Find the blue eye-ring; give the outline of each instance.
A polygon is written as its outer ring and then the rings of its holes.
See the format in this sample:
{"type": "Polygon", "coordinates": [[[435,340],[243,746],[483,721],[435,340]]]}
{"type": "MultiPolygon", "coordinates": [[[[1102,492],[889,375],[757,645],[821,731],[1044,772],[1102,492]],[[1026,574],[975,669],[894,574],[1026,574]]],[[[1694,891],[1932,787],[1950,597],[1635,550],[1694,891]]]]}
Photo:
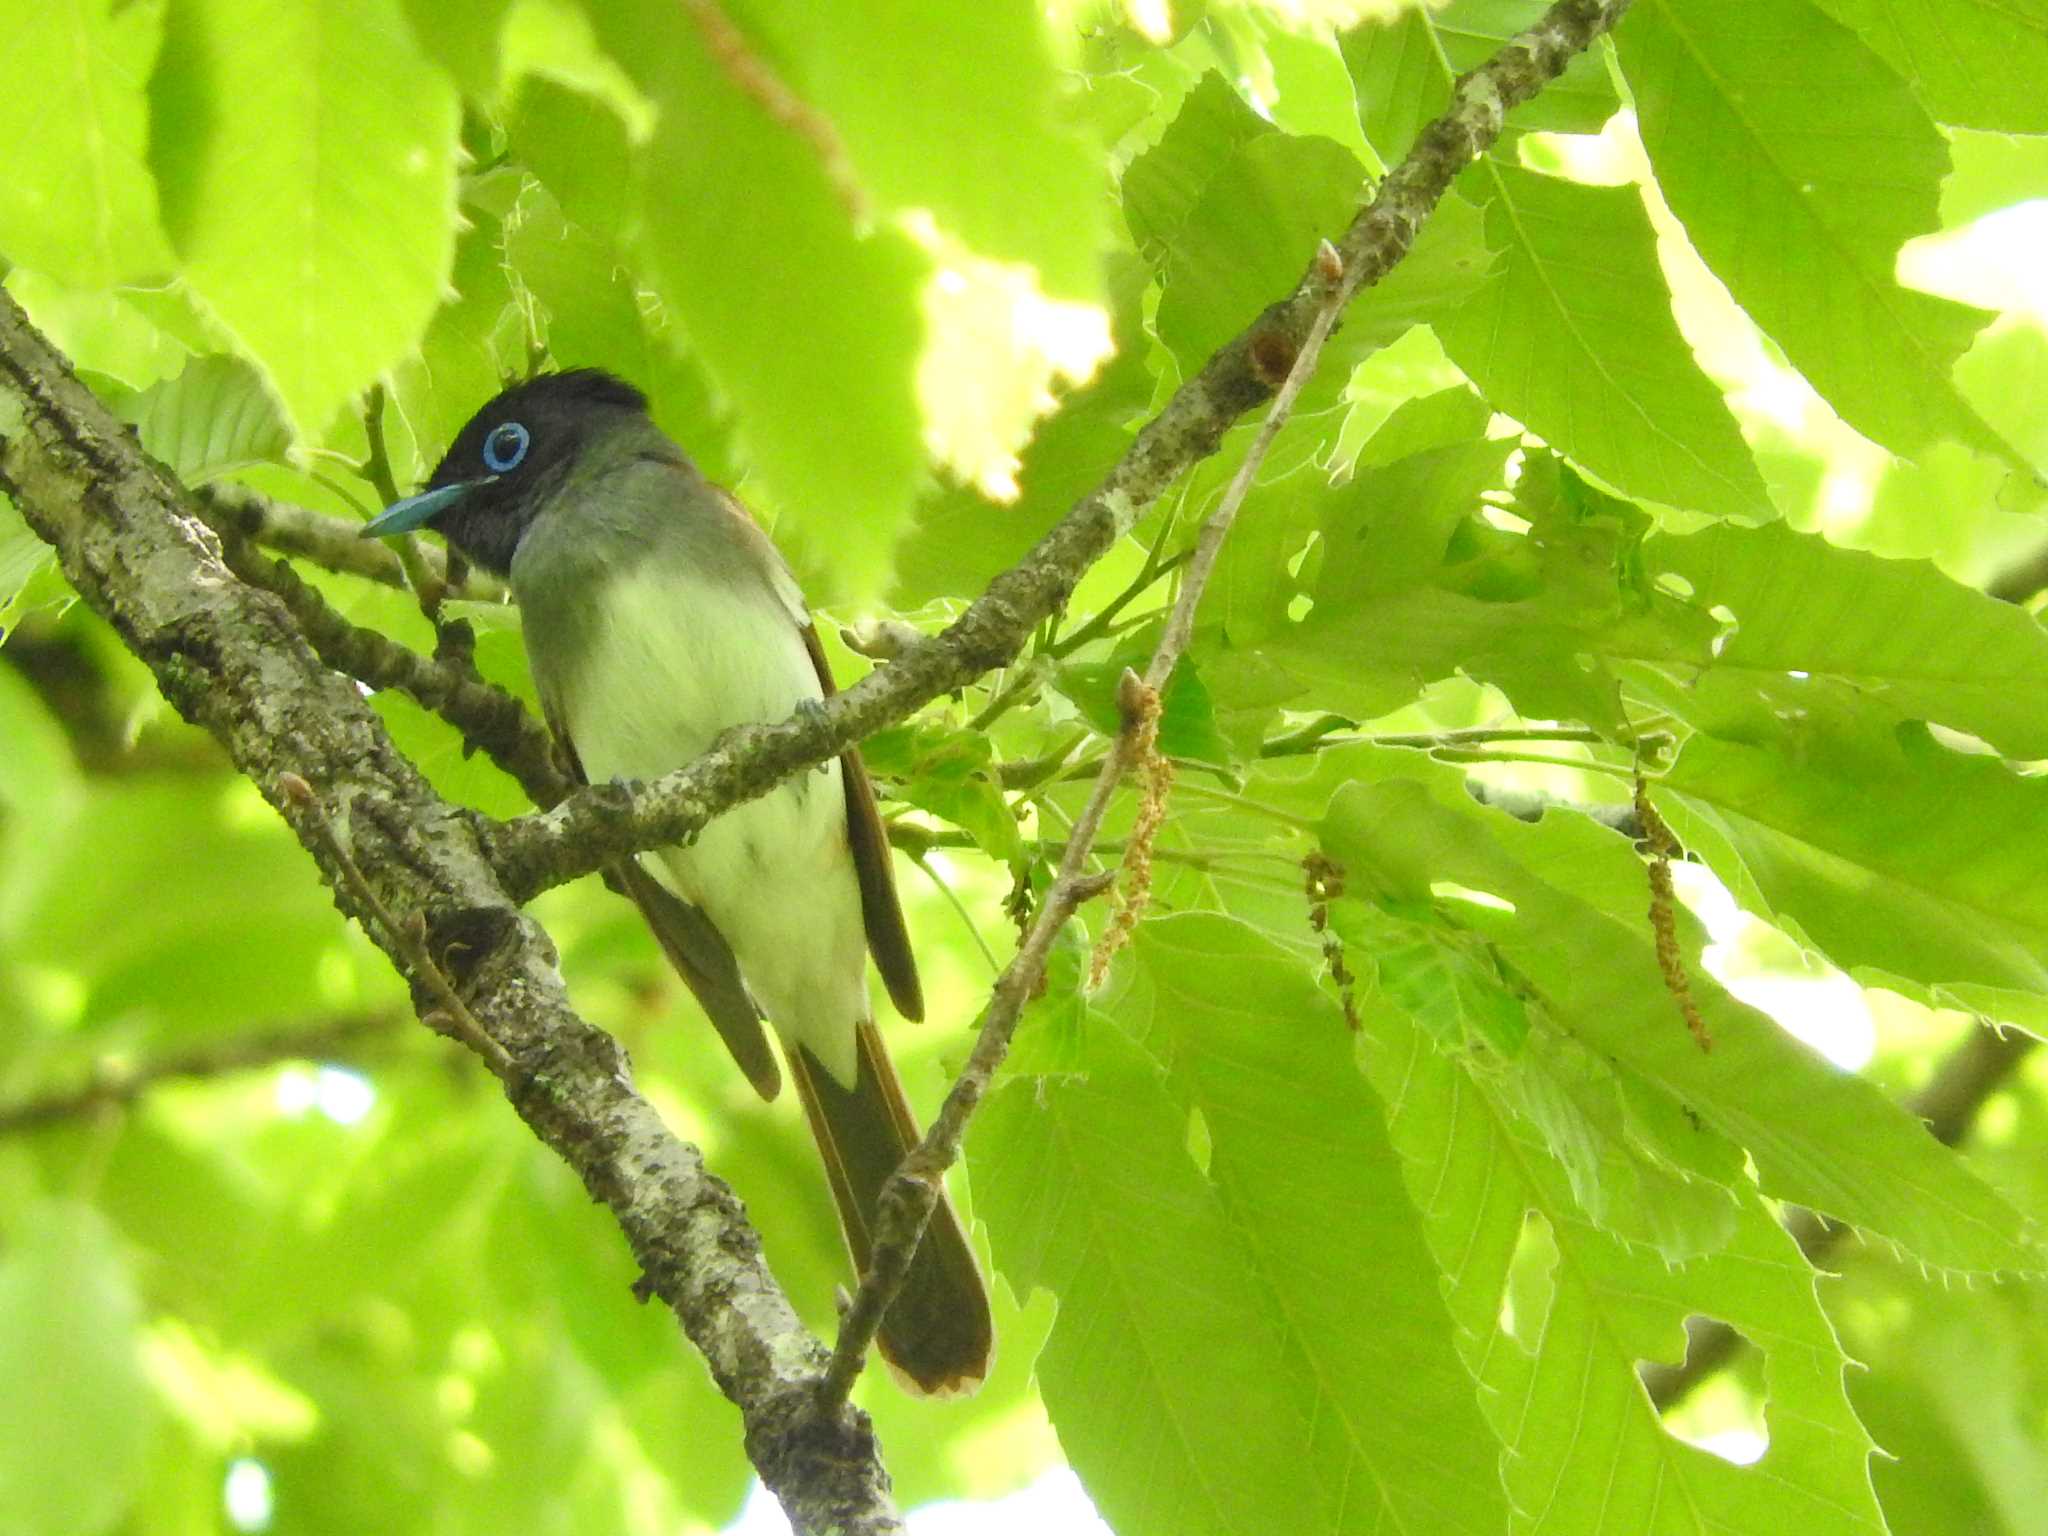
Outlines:
{"type": "Polygon", "coordinates": [[[523,425],[514,421],[506,421],[491,430],[485,439],[482,455],[485,466],[495,474],[509,473],[523,461],[530,443],[530,435],[523,425]]]}

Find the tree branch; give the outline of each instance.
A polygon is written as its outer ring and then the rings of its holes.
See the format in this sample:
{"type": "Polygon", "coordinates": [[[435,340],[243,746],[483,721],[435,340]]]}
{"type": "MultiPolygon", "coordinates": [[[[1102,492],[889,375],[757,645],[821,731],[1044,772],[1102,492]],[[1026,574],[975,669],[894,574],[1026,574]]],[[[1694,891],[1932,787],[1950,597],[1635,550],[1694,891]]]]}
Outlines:
{"type": "Polygon", "coordinates": [[[116,1106],[128,1105],[157,1084],[170,1080],[208,1078],[299,1060],[333,1059],[353,1045],[391,1035],[403,1016],[388,1012],[346,1016],[316,1024],[244,1034],[171,1053],[131,1065],[102,1065],[77,1087],[0,1107],[0,1136],[34,1130],[116,1106]]]}
{"type": "MultiPolygon", "coordinates": [[[[807,767],[827,761],[874,732],[1015,657],[1041,621],[1063,606],[1081,575],[1135,525],[1142,513],[1189,467],[1214,452],[1237,419],[1269,398],[1298,356],[1324,302],[1325,289],[1310,265],[1293,294],[1270,307],[1181,386],[1098,487],[1067,513],[1018,564],[997,577],[945,632],[923,641],[823,704],[781,722],[731,730],[691,764],[631,792],[603,785],[578,793],[551,811],[518,819],[489,835],[490,854],[509,891],[520,901],[626,854],[690,839],[713,817],[807,767]]],[[[1626,11],[1629,0],[1559,0],[1529,29],[1455,84],[1450,108],[1427,127],[1335,246],[1344,266],[1337,307],[1386,275],[1409,249],[1421,224],[1462,169],[1497,140],[1506,111],[1530,98],[1626,11]]]]}
{"type": "Polygon", "coordinates": [[[69,582],[147,665],[178,712],[211,732],[313,853],[340,906],[405,970],[406,941],[377,922],[342,870],[325,831],[356,865],[362,884],[401,924],[422,923],[419,941],[512,1062],[505,1091],[516,1111],[614,1213],[643,1271],[642,1288],[666,1301],[743,1417],[748,1455],[799,1531],[898,1536],[901,1531],[869,1420],[850,1406],[828,1420],[815,1414],[812,1389],[828,1358],[772,1278],[740,1203],[633,1090],[624,1051],[570,1008],[547,936],[509,900],[484,854],[477,816],[444,803],[395,747],[354,684],[323,665],[276,596],[237,580],[223,562],[219,540],[2,291],[0,295],[0,484],[33,529],[55,547],[69,582]],[[302,779],[312,805],[284,785],[302,779]]]}
{"type": "Polygon", "coordinates": [[[284,560],[266,559],[236,532],[221,533],[221,558],[239,579],[278,597],[297,621],[307,641],[327,666],[378,689],[397,688],[460,730],[466,747],[480,748],[517,781],[536,805],[555,805],[575,787],[557,765],[548,732],[517,697],[475,678],[471,669],[424,656],[374,630],[350,623],[284,560]]]}

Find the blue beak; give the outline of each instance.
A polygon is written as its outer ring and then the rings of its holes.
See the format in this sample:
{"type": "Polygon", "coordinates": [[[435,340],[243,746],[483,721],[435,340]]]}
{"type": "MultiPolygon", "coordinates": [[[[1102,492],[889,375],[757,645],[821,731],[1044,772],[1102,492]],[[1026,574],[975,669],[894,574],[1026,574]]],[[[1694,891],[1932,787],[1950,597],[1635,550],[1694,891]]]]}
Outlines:
{"type": "Polygon", "coordinates": [[[488,481],[478,480],[441,487],[396,502],[358,530],[361,537],[379,537],[413,531],[425,525],[476,486],[488,481]]]}

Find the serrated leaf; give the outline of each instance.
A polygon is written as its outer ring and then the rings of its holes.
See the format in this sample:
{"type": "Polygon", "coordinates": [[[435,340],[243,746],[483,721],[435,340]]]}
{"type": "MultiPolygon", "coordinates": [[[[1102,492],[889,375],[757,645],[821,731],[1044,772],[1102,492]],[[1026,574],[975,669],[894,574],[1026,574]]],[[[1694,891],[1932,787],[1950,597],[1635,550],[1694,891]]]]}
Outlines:
{"type": "Polygon", "coordinates": [[[773,511],[777,537],[818,604],[870,598],[886,582],[896,541],[908,522],[924,458],[914,378],[922,343],[921,290],[928,270],[924,255],[904,236],[887,227],[862,236],[812,141],[771,117],[710,54],[701,31],[678,9],[646,0],[593,14],[602,41],[659,108],[659,123],[638,159],[639,249],[674,322],[731,410],[739,452],[754,470],[748,496],[773,511]]]}
{"type": "Polygon", "coordinates": [[[1019,499],[1000,504],[968,485],[943,485],[919,503],[914,527],[901,543],[891,601],[899,609],[914,609],[934,599],[978,596],[992,577],[1016,562],[1043,533],[1099,482],[1105,467],[1122,455],[1154,389],[1139,314],[1147,275],[1141,263],[1128,256],[1110,263],[1115,353],[1087,384],[1066,393],[1052,413],[1041,418],[1021,455],[1019,499]]]}
{"type": "Polygon", "coordinates": [[[1293,1390],[1325,1427],[1312,1467],[1335,1497],[1324,1531],[1497,1532],[1507,1513],[1498,1488],[1495,1446],[1478,1412],[1471,1380],[1457,1359],[1437,1277],[1375,1102],[1355,1072],[1350,1034],[1299,958],[1243,924],[1209,913],[1144,922],[1134,939],[1138,961],[1152,987],[1146,1037],[1170,1057],[1174,1079],[1207,1126],[1210,1178],[1302,1364],[1293,1372],[1293,1390]],[[1392,1419],[1377,1406],[1398,1392],[1404,1411],[1392,1419]]]}
{"type": "Polygon", "coordinates": [[[1881,0],[1818,0],[1822,8],[1853,30],[1914,88],[1934,118],[1945,123],[2016,134],[2048,133],[2048,101],[2038,86],[2048,75],[2048,7],[2039,0],[1920,0],[1908,6],[1881,0]]]}
{"type": "MultiPolygon", "coordinates": [[[[1359,475],[1358,487],[1388,487],[1386,496],[1340,489],[1330,500],[1330,531],[1346,533],[1323,556],[1332,566],[1326,577],[1306,563],[1302,572],[1320,594],[1305,618],[1274,633],[1259,653],[1240,664],[1293,676],[1299,687],[1275,700],[1371,718],[1411,702],[1426,684],[1460,673],[1502,687],[1526,716],[1623,727],[1617,704],[1618,668],[1630,662],[1703,666],[1719,627],[1708,615],[1638,582],[1623,557],[1617,530],[1596,517],[1549,517],[1536,537],[1507,533],[1475,515],[1482,470],[1499,462],[1508,444],[1483,440],[1402,459],[1359,475]],[[1422,496],[1423,515],[1399,496],[1422,496]]],[[[1558,474],[1548,455],[1529,455],[1518,494],[1558,474]]]]}
{"type": "Polygon", "coordinates": [[[145,449],[169,466],[185,484],[195,484],[252,463],[283,463],[290,446],[290,434],[255,369],[243,359],[219,355],[191,359],[176,378],[156,384],[123,402],[115,413],[135,426],[145,449]]]}
{"type": "MultiPolygon", "coordinates": [[[[1183,655],[1162,692],[1158,739],[1159,750],[1168,757],[1230,766],[1236,756],[1219,730],[1214,701],[1193,658],[1183,655]]],[[[1091,725],[1104,736],[1116,736],[1122,728],[1118,695],[1125,670],[1141,670],[1157,637],[1152,634],[1141,644],[1119,646],[1108,660],[1061,663],[1053,677],[1053,686],[1078,706],[1091,725]]]]}
{"type": "Polygon", "coordinates": [[[1126,224],[1142,256],[1159,266],[1171,246],[1180,243],[1186,221],[1235,151],[1250,141],[1277,130],[1252,110],[1221,75],[1210,71],[1187,93],[1159,142],[1131,161],[1119,184],[1126,224]]]}
{"type": "Polygon", "coordinates": [[[725,484],[738,477],[729,424],[718,417],[708,382],[691,359],[677,349],[673,330],[648,314],[642,295],[611,245],[565,219],[547,189],[528,186],[505,221],[502,244],[504,261],[519,296],[532,311],[555,367],[598,366],[619,374],[644,389],[654,419],[676,439],[710,480],[725,484]]]}
{"type": "Polygon", "coordinates": [[[1158,334],[1179,360],[1184,375],[1192,375],[1212,353],[1299,281],[1321,239],[1340,233],[1359,204],[1365,184],[1365,168],[1351,152],[1335,141],[1267,132],[1244,142],[1214,173],[1168,245],[1157,322],[1158,334]]]}
{"type": "Polygon", "coordinates": [[[145,160],[148,120],[143,90],[161,43],[163,8],[154,2],[109,6],[86,0],[54,0],[11,9],[0,39],[0,76],[12,83],[0,96],[0,143],[8,146],[8,173],[0,179],[0,250],[9,260],[80,288],[99,288],[161,274],[172,258],[158,219],[157,192],[145,160]]]}
{"type": "MultiPolygon", "coordinates": [[[[1313,1009],[1322,1047],[1291,1054],[1288,1032],[1224,1007],[1187,1023],[1186,1046],[1214,1046],[1200,1083],[1184,1078],[1212,1133],[1209,1183],[1189,1155],[1187,1111],[1114,1027],[1093,1027],[1086,1078],[1014,1083],[999,1091],[976,1126],[977,1188],[1000,1263],[1016,1287],[1045,1284],[1060,1296],[1060,1314],[1037,1369],[1049,1413],[1098,1507],[1123,1530],[1216,1533],[1258,1529],[1498,1531],[1501,1517],[1491,1450],[1450,1346],[1435,1281],[1368,1102],[1360,1100],[1340,1022],[1298,970],[1282,1011],[1298,1029],[1313,1009]],[[1363,1292],[1404,1320],[1398,1328],[1367,1326],[1353,1301],[1363,1292]],[[1392,1426],[1374,1408],[1396,1381],[1413,1410],[1392,1426]],[[1323,1114],[1300,1114],[1290,1080],[1327,1094],[1323,1114]],[[1233,1072],[1248,1050],[1264,1068],[1233,1072]]],[[[1270,960],[1248,930],[1217,924],[1270,960]]],[[[1158,956],[1170,966],[1183,952],[1171,945],[1158,956]]]]}
{"type": "Polygon", "coordinates": [[[1846,1361],[1815,1293],[1815,1273],[1754,1198],[1743,1200],[1729,1248],[1675,1268],[1650,1251],[1631,1249],[1582,1218],[1548,1150],[1397,1015],[1375,1007],[1366,1013],[1365,1058],[1370,1078],[1387,1103],[1390,1133],[1447,1281],[1447,1297],[1466,1358],[1482,1382],[1481,1405],[1511,1453],[1504,1464],[1518,1532],[1533,1536],[1774,1536],[1791,1527],[1816,1536],[1879,1536],[1886,1529],[1868,1484],[1869,1440],[1850,1409],[1843,1383],[1846,1361]],[[1636,1374],[1638,1360],[1677,1361],[1685,1349],[1684,1321],[1696,1313],[1724,1319],[1765,1345],[1770,1444],[1754,1467],[1741,1467],[1678,1440],[1663,1427],[1636,1374]],[[1509,1284],[1529,1212],[1536,1212],[1556,1250],[1545,1297],[1509,1284]],[[1502,1328],[1503,1301],[1516,1301],[1512,1336],[1502,1328]]]}
{"type": "Polygon", "coordinates": [[[1898,285],[1894,273],[1899,246],[1937,227],[1939,188],[1950,162],[1942,136],[1903,82],[1856,36],[1812,7],[1769,0],[1645,0],[1614,35],[1659,187],[1699,253],[1749,314],[1851,426],[1908,457],[1947,436],[2025,469],[2024,461],[1966,403],[1953,384],[1953,368],[1989,314],[1898,285]],[[1786,57],[1801,60],[1793,74],[1779,67],[1786,57]]]}
{"type": "Polygon", "coordinates": [[[1151,1063],[1112,1030],[1091,1039],[1087,1076],[1041,1083],[1014,1081],[991,1095],[969,1134],[978,1203],[989,1226],[997,1263],[1020,1296],[1041,1285],[1059,1296],[1060,1315],[1036,1367],[1042,1396],[1071,1461],[1106,1517],[1123,1529],[1212,1536],[1252,1529],[1326,1530],[1328,1510],[1317,1486],[1295,1472],[1314,1465],[1309,1420],[1276,1369],[1283,1338],[1226,1212],[1186,1151],[1187,1113],[1167,1092],[1151,1063]]]}
{"type": "Polygon", "coordinates": [[[1958,982],[2035,994],[2048,992],[2048,852],[2037,832],[2048,812],[2048,780],[2018,777],[1997,760],[1946,750],[1918,727],[1846,729],[1826,720],[1792,719],[1777,738],[1744,744],[1699,735],[1690,740],[1658,788],[1675,802],[1673,826],[1746,901],[1797,929],[1839,967],[1858,973],[1900,978],[1928,988],[1958,982]]]}
{"type": "Polygon", "coordinates": [[[625,232],[633,213],[632,147],[625,122],[597,97],[536,74],[521,80],[506,127],[514,150],[554,196],[568,216],[599,239],[615,240],[625,232]]]}
{"type": "Polygon", "coordinates": [[[415,354],[391,372],[391,404],[414,444],[413,463],[393,465],[402,480],[423,481],[470,416],[512,378],[524,373],[529,334],[526,319],[517,306],[505,266],[501,220],[481,210],[470,211],[471,224],[458,241],[452,278],[455,292],[434,314],[415,354]]]}
{"type": "Polygon", "coordinates": [[[280,9],[257,0],[174,0],[152,93],[151,156],[162,192],[164,220],[193,292],[271,382],[300,436],[322,433],[338,409],[416,344],[442,294],[453,250],[457,104],[451,85],[413,49],[396,0],[311,0],[280,9]]]}
{"type": "Polygon", "coordinates": [[[1628,495],[1726,516],[1766,519],[1774,515],[1761,475],[1719,391],[1703,374],[1674,322],[1648,219],[1633,189],[1587,187],[1490,159],[1466,172],[1459,185],[1484,202],[1488,243],[1499,253],[1498,264],[1473,298],[1435,321],[1446,350],[1495,406],[1628,495]]]}
{"type": "MultiPolygon", "coordinates": [[[[1692,1039],[1665,984],[1647,921],[1647,874],[1630,844],[1585,817],[1552,814],[1531,825],[1475,805],[1455,773],[1430,772],[1425,778],[1349,784],[1332,798],[1322,833],[1331,854],[1361,879],[1387,857],[1513,905],[1510,913],[1473,906],[1466,924],[1486,936],[1541,1000],[1546,1014],[1591,1049],[1617,1061],[1751,1153],[1764,1190],[1889,1237],[1928,1263],[1977,1273],[2036,1268],[2041,1261],[2020,1215],[1868,1081],[1836,1071],[1760,1016],[1730,998],[1697,967],[1698,930],[1681,916],[1692,991],[1714,1040],[1706,1053],[1692,1039]]],[[[1346,748],[1345,759],[1359,774],[1376,771],[1372,754],[1346,748]]]]}
{"type": "Polygon", "coordinates": [[[1727,675],[1760,709],[1806,707],[1817,689],[1833,683],[1855,692],[1860,703],[1894,717],[1929,721],[1974,734],[2011,757],[2048,759],[2048,632],[2026,611],[1953,581],[1929,562],[1887,560],[1774,524],[1759,528],[1714,527],[1688,537],[1659,537],[1643,550],[1646,570],[1681,577],[1700,606],[1727,608],[1736,621],[1707,671],[1727,675]]]}

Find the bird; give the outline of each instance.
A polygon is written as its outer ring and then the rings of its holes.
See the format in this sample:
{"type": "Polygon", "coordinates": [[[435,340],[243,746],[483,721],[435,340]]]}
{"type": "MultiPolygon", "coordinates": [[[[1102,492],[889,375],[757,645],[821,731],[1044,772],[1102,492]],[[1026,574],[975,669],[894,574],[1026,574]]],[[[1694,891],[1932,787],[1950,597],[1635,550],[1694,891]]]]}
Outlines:
{"type": "MultiPolygon", "coordinates": [[[[506,581],[518,603],[529,666],[550,732],[579,781],[651,780],[688,762],[728,728],[817,707],[836,687],[802,591],[774,544],[734,495],[708,480],[651,417],[644,393],[600,368],[543,373],[502,390],[459,430],[425,487],[364,525],[366,538],[432,528],[474,564],[506,581]]],[[[775,1032],[819,1151],[856,1272],[866,1272],[880,1190],[920,1133],[869,1007],[865,965],[871,953],[898,1013],[921,1020],[923,996],[872,785],[856,748],[712,819],[692,842],[621,861],[614,871],[753,1088],[772,1101],[782,1081],[762,1020],[775,1032]]],[[[994,1346],[987,1287],[959,1217],[943,1195],[876,1342],[897,1380],[919,1396],[970,1393],[987,1374],[994,1346]]]]}

